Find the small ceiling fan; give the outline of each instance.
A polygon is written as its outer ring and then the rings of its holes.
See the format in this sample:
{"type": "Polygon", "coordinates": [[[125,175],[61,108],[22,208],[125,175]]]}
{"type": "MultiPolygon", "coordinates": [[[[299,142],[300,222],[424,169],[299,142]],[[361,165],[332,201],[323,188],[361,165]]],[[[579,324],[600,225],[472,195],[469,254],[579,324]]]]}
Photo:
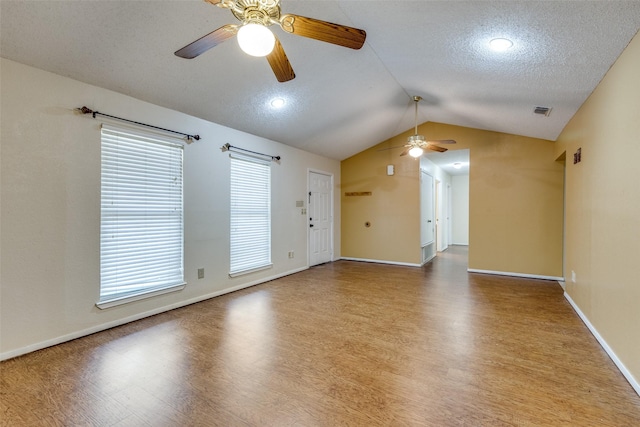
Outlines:
{"type": "Polygon", "coordinates": [[[269,63],[278,81],[285,82],[295,78],[295,73],[279,41],[268,27],[274,24],[279,25],[285,32],[359,50],[363,45],[366,38],[366,31],[358,29],[315,19],[292,14],[281,14],[280,0],[204,0],[221,8],[229,9],[242,24],[227,24],[176,51],[175,55],[188,59],[192,59],[230,38],[237,34],[238,42],[243,51],[254,56],[266,56],[269,63]]]}
{"type": "Polygon", "coordinates": [[[418,125],[417,120],[418,104],[423,98],[419,96],[413,96],[413,100],[415,103],[415,118],[414,135],[409,136],[404,150],[399,156],[404,156],[408,154],[415,158],[419,157],[423,154],[425,149],[440,152],[445,152],[447,149],[434,144],[455,144],[456,140],[426,140],[424,136],[418,134],[418,125]]]}

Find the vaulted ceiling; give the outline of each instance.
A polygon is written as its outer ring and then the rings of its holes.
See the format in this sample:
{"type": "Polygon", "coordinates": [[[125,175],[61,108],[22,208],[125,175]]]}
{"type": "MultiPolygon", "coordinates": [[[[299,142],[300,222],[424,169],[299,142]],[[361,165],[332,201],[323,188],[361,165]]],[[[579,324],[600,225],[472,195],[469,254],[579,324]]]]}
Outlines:
{"type": "MultiPolygon", "coordinates": [[[[296,73],[296,79],[279,84],[265,59],[246,56],[231,39],[191,60],[175,57],[174,51],[225,24],[238,22],[229,11],[199,0],[146,1],[116,0],[62,0],[56,1],[4,0],[0,2],[0,56],[16,61],[319,154],[341,160],[413,127],[413,95],[420,95],[419,122],[432,121],[554,140],[592,91],[640,27],[640,1],[533,1],[281,0],[282,11],[364,29],[368,36],[362,49],[354,50],[290,34],[272,25],[296,73]],[[495,38],[509,38],[514,45],[503,53],[490,50],[489,41],[495,38]],[[534,107],[551,107],[549,116],[534,114],[534,107]],[[271,99],[281,97],[286,104],[278,109],[271,106],[271,99]]],[[[101,105],[87,105],[100,111],[101,105]]]]}

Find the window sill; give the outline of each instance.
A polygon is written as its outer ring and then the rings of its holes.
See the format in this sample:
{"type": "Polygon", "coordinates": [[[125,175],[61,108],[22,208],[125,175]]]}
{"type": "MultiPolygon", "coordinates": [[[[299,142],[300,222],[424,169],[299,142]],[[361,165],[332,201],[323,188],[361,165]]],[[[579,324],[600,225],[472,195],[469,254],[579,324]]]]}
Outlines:
{"type": "Polygon", "coordinates": [[[174,292],[180,291],[186,287],[186,283],[182,283],[177,285],[173,285],[165,288],[153,290],[146,292],[124,297],[110,299],[108,300],[97,302],[96,305],[99,309],[105,309],[126,304],[132,302],[157,296],[169,293],[174,292]]]}
{"type": "Polygon", "coordinates": [[[236,277],[248,274],[267,269],[272,268],[273,264],[271,263],[266,265],[250,269],[233,272],[229,272],[229,277],[233,278],[236,277]]]}

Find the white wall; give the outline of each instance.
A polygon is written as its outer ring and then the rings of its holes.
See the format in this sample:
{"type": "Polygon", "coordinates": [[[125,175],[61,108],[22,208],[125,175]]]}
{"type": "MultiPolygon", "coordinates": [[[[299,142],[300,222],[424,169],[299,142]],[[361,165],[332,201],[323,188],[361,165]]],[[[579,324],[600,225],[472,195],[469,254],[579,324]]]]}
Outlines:
{"type": "Polygon", "coordinates": [[[452,244],[461,245],[469,245],[469,175],[453,175],[452,180],[452,244]]]}
{"type": "Polygon", "coordinates": [[[7,358],[166,310],[307,268],[307,220],[294,202],[307,199],[307,172],[309,168],[334,174],[334,259],[340,258],[340,162],[332,160],[99,88],[1,58],[1,111],[0,268],[0,358],[7,358]],[[201,135],[201,140],[185,147],[184,158],[185,264],[186,287],[183,291],[159,296],[104,310],[95,307],[99,292],[100,160],[100,121],[72,111],[83,105],[102,112],[163,127],[201,135]],[[272,269],[232,279],[228,277],[229,253],[229,158],[218,148],[227,142],[244,148],[281,156],[281,164],[274,164],[272,170],[272,269]],[[205,279],[197,280],[197,268],[205,268],[205,279]],[[295,259],[289,259],[287,253],[295,250],[295,259]]]}

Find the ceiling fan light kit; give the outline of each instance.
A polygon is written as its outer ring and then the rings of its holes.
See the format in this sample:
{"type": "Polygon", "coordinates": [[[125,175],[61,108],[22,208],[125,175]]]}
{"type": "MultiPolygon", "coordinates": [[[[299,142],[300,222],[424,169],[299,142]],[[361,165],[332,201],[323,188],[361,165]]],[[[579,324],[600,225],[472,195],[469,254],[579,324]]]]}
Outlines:
{"type": "Polygon", "coordinates": [[[445,140],[428,140],[422,135],[418,135],[417,110],[418,102],[423,98],[419,96],[413,96],[412,99],[415,104],[415,117],[414,134],[409,136],[407,139],[407,143],[403,146],[397,146],[385,148],[377,151],[388,150],[403,147],[404,149],[399,156],[406,156],[407,154],[416,159],[424,154],[425,150],[429,150],[439,152],[444,152],[448,149],[435,144],[454,144],[457,142],[451,139],[445,140]]]}
{"type": "Polygon", "coordinates": [[[249,55],[257,57],[263,57],[271,53],[275,45],[275,36],[268,28],[262,25],[254,23],[248,23],[239,28],[237,35],[237,40],[240,47],[243,51],[249,55]]]}
{"type": "Polygon", "coordinates": [[[411,148],[408,153],[411,157],[416,158],[420,157],[424,152],[424,150],[418,146],[415,146],[411,148]]]}
{"type": "Polygon", "coordinates": [[[204,0],[210,4],[230,10],[241,23],[240,25],[228,24],[221,27],[176,51],[174,55],[187,59],[192,59],[232,37],[237,34],[239,44],[242,50],[252,56],[266,56],[274,74],[279,82],[285,82],[295,78],[295,73],[279,41],[267,27],[275,24],[280,26],[285,32],[353,49],[360,49],[365,41],[367,33],[363,30],[297,15],[289,14],[281,15],[280,0],[204,0]]]}
{"type": "Polygon", "coordinates": [[[426,149],[439,152],[444,152],[448,150],[435,144],[455,144],[455,140],[437,140],[429,141],[423,136],[418,134],[418,124],[417,120],[418,104],[423,98],[419,96],[413,96],[412,98],[415,104],[415,116],[414,135],[408,136],[407,143],[405,146],[405,150],[399,155],[403,156],[409,154],[411,157],[416,158],[420,157],[426,149]]]}

